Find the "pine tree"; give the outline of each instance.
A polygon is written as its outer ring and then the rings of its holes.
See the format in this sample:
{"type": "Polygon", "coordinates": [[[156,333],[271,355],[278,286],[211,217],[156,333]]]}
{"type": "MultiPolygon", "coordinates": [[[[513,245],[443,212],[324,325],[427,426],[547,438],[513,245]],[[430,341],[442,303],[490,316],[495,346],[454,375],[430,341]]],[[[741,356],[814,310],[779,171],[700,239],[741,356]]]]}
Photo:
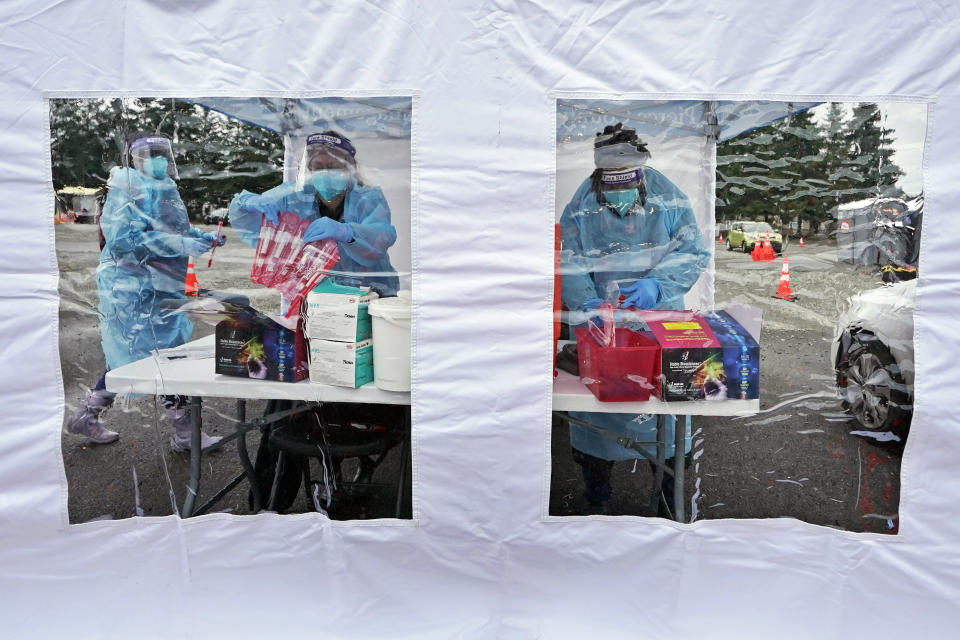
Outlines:
{"type": "Polygon", "coordinates": [[[198,220],[204,203],[225,207],[233,195],[244,189],[261,192],[277,185],[282,179],[283,141],[280,135],[206,109],[190,102],[169,98],[126,98],[56,99],[50,102],[52,170],[55,189],[70,186],[104,187],[111,169],[122,161],[123,140],[127,133],[140,130],[161,132],[171,137],[179,175],[178,188],[192,219],[198,220]]]}
{"type": "Polygon", "coordinates": [[[778,148],[788,162],[788,167],[781,173],[790,180],[790,184],[781,195],[779,205],[784,217],[795,219],[798,233],[802,230],[802,222],[807,221],[816,232],[821,222],[826,219],[828,212],[825,202],[825,195],[829,185],[826,168],[826,153],[819,128],[814,121],[814,113],[810,110],[793,115],[775,126],[782,141],[778,148]]]}
{"type": "Polygon", "coordinates": [[[847,189],[841,191],[846,201],[877,197],[900,196],[904,194],[897,184],[904,171],[892,161],[895,151],[893,147],[894,131],[883,126],[881,109],[874,103],[858,103],[853,108],[852,116],[847,124],[844,134],[848,155],[842,169],[842,177],[850,180],[851,184],[847,189]]]}

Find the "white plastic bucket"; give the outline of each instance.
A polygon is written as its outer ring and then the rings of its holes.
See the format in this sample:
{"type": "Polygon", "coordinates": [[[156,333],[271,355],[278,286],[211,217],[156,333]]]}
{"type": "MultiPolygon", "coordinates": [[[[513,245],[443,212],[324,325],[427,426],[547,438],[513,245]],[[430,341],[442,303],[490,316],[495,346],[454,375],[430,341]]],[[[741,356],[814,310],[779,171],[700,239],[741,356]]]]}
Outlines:
{"type": "Polygon", "coordinates": [[[372,319],[374,379],[375,386],[383,390],[403,392],[411,391],[411,307],[409,293],[404,291],[399,296],[371,300],[369,304],[369,313],[372,319]]]}

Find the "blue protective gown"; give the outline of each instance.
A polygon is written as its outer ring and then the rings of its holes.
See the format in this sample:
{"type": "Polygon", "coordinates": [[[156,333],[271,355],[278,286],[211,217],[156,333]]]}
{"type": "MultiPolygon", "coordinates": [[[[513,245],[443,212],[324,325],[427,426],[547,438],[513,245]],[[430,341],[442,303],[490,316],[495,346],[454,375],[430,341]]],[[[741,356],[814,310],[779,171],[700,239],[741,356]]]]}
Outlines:
{"type": "MultiPolygon", "coordinates": [[[[338,242],[340,259],[334,267],[337,283],[349,286],[369,286],[382,297],[395,296],[399,287],[399,280],[387,254],[388,248],[394,244],[397,236],[395,227],[391,223],[390,209],[380,187],[362,186],[351,180],[345,194],[342,222],[351,226],[354,238],[349,242],[338,242]]],[[[276,200],[282,211],[288,211],[311,221],[321,217],[316,190],[310,183],[298,190],[295,181],[288,181],[261,194],[276,200]]],[[[252,247],[256,247],[261,224],[261,213],[240,207],[240,198],[250,192],[244,191],[233,198],[229,210],[229,219],[241,239],[252,247]]]]}
{"type": "Polygon", "coordinates": [[[97,272],[102,347],[109,370],[148,356],[152,350],[178,346],[189,339],[193,326],[185,314],[170,310],[187,297],[184,293],[188,256],[183,254],[183,237],[201,237],[202,232],[191,227],[186,210],[173,180],[168,177],[157,180],[130,168],[116,167],[110,173],[107,196],[99,223],[105,240],[97,272]]]}
{"type": "MultiPolygon", "coordinates": [[[[599,202],[588,178],[581,184],[561,216],[562,252],[562,300],[570,310],[579,310],[586,301],[595,298],[606,298],[607,286],[611,281],[621,281],[625,284],[641,278],[654,278],[659,285],[661,297],[656,309],[683,309],[683,294],[693,286],[708,263],[710,255],[699,229],[688,199],[672,182],[654,169],[644,168],[647,193],[645,206],[637,205],[627,216],[621,216],[599,202]]],[[[656,440],[656,416],[643,415],[571,412],[571,416],[636,440],[656,440]]],[[[638,452],[625,448],[583,427],[570,424],[571,445],[578,450],[602,459],[619,460],[642,457],[638,452]]],[[[667,458],[673,455],[675,418],[667,416],[667,458]]],[[[686,448],[690,448],[690,435],[688,430],[686,448]]]]}

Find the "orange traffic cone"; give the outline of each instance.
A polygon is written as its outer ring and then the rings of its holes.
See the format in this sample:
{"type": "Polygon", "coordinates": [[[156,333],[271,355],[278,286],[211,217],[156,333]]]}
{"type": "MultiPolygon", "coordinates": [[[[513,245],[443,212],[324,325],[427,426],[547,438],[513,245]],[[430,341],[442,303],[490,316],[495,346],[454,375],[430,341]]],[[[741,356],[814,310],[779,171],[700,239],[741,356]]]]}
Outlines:
{"type": "Polygon", "coordinates": [[[772,247],[769,238],[767,238],[763,246],[760,260],[767,261],[772,261],[776,259],[776,254],[772,247]]]}
{"type": "Polygon", "coordinates": [[[794,301],[793,294],[789,282],[789,269],[788,258],[785,254],[784,258],[776,298],[782,299],[788,301],[794,301]]]}
{"type": "Polygon", "coordinates": [[[751,253],[751,257],[753,261],[760,261],[762,258],[762,249],[761,244],[759,238],[755,242],[755,246],[751,253]]]}
{"type": "Polygon", "coordinates": [[[721,244],[724,242],[724,241],[722,233],[721,231],[718,235],[718,237],[717,242],[721,244]]]}
{"type": "Polygon", "coordinates": [[[195,271],[193,257],[189,257],[187,273],[185,283],[185,294],[188,296],[197,296],[199,291],[199,286],[195,271]]]}
{"type": "Polygon", "coordinates": [[[804,247],[804,241],[802,236],[800,236],[799,243],[799,247],[802,248],[804,247]]]}

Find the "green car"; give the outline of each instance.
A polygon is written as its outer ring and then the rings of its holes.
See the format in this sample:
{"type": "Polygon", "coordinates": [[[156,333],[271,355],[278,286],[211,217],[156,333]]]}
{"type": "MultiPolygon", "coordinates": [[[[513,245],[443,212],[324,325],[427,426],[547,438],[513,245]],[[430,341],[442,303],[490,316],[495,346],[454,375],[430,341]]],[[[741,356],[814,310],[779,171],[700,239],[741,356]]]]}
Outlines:
{"type": "Polygon", "coordinates": [[[732,251],[737,247],[745,253],[752,251],[758,239],[761,243],[769,236],[771,246],[777,254],[781,253],[783,244],[782,235],[774,231],[768,223],[762,222],[740,221],[732,223],[727,234],[726,246],[728,251],[732,251]]]}

